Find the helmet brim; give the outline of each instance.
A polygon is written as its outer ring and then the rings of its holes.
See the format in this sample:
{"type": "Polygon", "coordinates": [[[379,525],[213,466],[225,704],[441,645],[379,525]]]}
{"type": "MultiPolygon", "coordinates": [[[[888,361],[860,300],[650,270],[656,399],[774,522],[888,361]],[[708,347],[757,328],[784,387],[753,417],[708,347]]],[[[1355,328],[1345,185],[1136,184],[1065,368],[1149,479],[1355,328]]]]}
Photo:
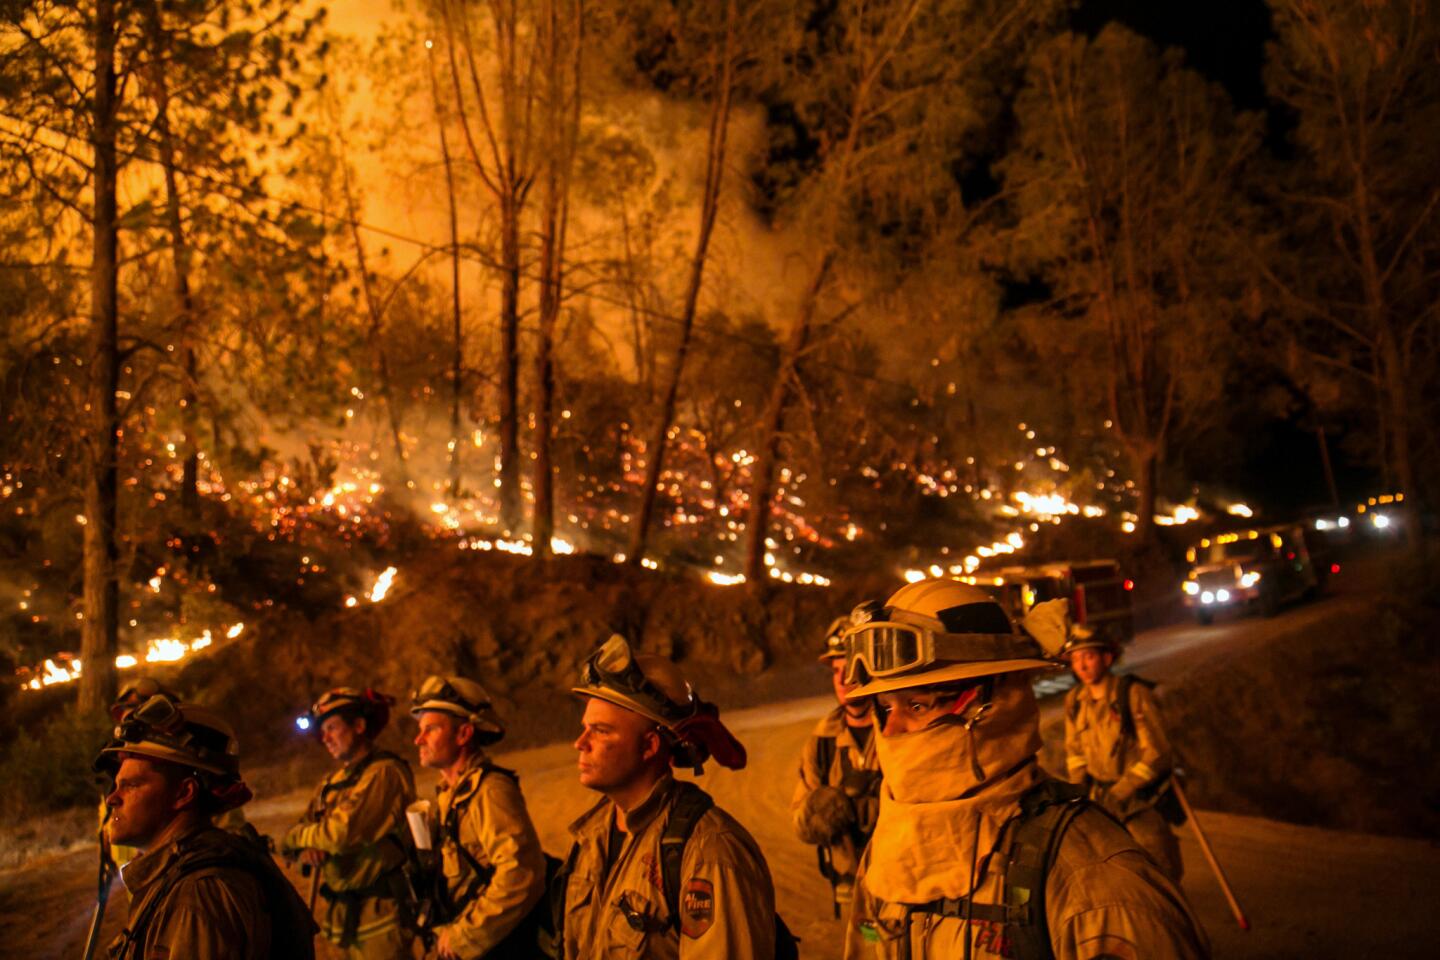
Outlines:
{"type": "Polygon", "coordinates": [[[1036,658],[1021,658],[1007,660],[958,663],[936,669],[922,669],[904,674],[875,678],[846,694],[846,700],[854,700],[878,694],[988,676],[1039,669],[1053,669],[1057,666],[1052,661],[1036,658]]]}
{"type": "Polygon", "coordinates": [[[487,704],[472,712],[450,701],[437,699],[426,701],[413,705],[410,709],[411,715],[418,718],[423,712],[436,712],[443,713],[475,726],[477,730],[501,736],[506,732],[492,706],[487,704]]]}
{"type": "Polygon", "coordinates": [[[656,711],[637,699],[610,688],[597,686],[578,686],[571,689],[571,693],[583,699],[597,699],[605,701],[642,716],[669,730],[673,730],[672,723],[664,718],[656,711]]]}
{"type": "Polygon", "coordinates": [[[101,756],[112,756],[117,765],[126,755],[171,763],[179,766],[224,776],[235,776],[237,772],[216,764],[206,763],[199,760],[192,754],[150,741],[116,743],[102,749],[101,756]]]}

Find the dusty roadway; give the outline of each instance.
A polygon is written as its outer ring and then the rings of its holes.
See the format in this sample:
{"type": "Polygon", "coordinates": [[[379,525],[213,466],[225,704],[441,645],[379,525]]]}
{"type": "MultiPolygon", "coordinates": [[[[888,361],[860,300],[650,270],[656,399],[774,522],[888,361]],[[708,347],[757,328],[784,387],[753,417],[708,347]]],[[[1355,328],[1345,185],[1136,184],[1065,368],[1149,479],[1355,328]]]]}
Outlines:
{"type": "MultiPolygon", "coordinates": [[[[1430,958],[1440,942],[1440,918],[1435,891],[1440,888],[1440,848],[1428,843],[1299,827],[1268,820],[1201,812],[1201,819],[1252,921],[1253,930],[1242,934],[1231,919],[1220,892],[1188,830],[1182,835],[1187,891],[1211,937],[1216,958],[1430,958]]],[[[750,749],[750,767],[738,773],[721,771],[701,778],[705,786],[756,835],[770,862],[782,912],[802,940],[802,956],[838,957],[841,927],[830,916],[828,888],[816,873],[813,851],[792,838],[786,812],[799,750],[815,719],[828,705],[826,698],[812,697],[734,713],[726,718],[750,749]]],[[[0,874],[0,957],[79,957],[88,925],[94,890],[92,852],[76,850],[0,874]]],[[[1241,645],[1261,644],[1293,628],[1322,625],[1347,599],[1342,595],[1287,612],[1271,621],[1250,619],[1207,627],[1173,626],[1141,635],[1127,659],[1130,666],[1162,681],[1241,645]]],[[[497,760],[518,770],[546,849],[561,854],[569,844],[564,826],[594,800],[574,782],[573,751],[564,744],[499,756],[497,760]]],[[[300,793],[254,801],[249,814],[263,830],[277,836],[294,819],[306,798],[300,793]]],[[[118,931],[121,909],[115,909],[106,930],[118,931]]]]}

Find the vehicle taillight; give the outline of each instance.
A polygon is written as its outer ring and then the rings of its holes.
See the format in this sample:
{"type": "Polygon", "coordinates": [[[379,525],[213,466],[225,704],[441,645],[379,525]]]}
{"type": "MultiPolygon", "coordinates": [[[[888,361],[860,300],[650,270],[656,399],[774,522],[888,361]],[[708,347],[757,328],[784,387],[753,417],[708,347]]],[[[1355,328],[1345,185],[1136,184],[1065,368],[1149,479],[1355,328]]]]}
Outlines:
{"type": "Polygon", "coordinates": [[[1128,578],[1123,581],[1123,589],[1126,591],[1132,591],[1134,588],[1134,581],[1128,578]]]}
{"type": "Polygon", "coordinates": [[[1330,574],[1338,574],[1341,569],[1341,565],[1338,563],[1332,563],[1330,566],[1330,574]]]}

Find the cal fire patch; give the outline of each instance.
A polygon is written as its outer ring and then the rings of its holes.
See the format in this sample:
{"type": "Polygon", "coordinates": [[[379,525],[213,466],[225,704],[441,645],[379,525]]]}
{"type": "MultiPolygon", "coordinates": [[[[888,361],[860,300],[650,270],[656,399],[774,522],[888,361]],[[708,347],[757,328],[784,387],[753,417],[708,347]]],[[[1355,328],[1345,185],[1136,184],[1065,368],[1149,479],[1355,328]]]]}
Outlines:
{"type": "Polygon", "coordinates": [[[697,940],[713,925],[715,907],[713,886],[710,881],[696,877],[690,879],[683,888],[681,900],[681,934],[697,940]]]}

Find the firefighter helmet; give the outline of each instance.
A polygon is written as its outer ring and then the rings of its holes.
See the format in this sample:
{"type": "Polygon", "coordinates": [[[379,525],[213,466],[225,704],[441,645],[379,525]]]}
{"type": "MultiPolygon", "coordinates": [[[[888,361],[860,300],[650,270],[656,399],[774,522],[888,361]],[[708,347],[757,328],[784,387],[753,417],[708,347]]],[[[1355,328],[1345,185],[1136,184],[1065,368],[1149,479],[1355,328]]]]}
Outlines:
{"type": "Polygon", "coordinates": [[[1034,639],[1017,630],[1000,604],[983,590],[958,580],[936,579],[909,584],[898,590],[882,605],[871,602],[857,606],[845,631],[847,678],[862,685],[847,695],[851,699],[897,690],[1052,666],[1034,639]]]}

